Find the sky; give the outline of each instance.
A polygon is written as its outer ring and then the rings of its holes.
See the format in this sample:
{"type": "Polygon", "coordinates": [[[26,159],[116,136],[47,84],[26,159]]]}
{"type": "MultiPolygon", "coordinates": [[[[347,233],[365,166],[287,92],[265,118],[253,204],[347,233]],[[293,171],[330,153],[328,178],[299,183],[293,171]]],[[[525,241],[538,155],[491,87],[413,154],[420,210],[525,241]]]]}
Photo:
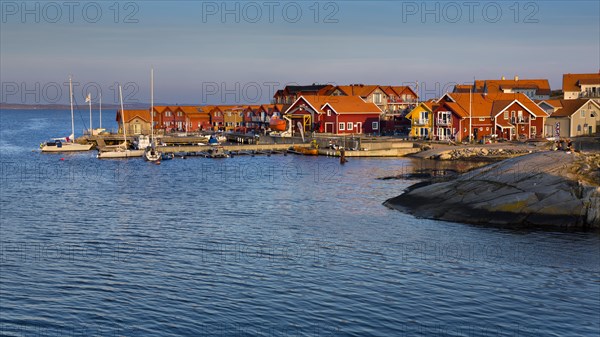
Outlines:
{"type": "Polygon", "coordinates": [[[74,93],[80,102],[88,91],[96,102],[100,89],[105,103],[118,103],[117,86],[123,84],[126,103],[150,103],[150,69],[155,68],[155,102],[171,104],[237,104],[268,103],[274,91],[288,84],[332,83],[345,84],[418,85],[422,98],[433,98],[451,90],[454,84],[471,82],[475,79],[524,78],[548,78],[553,89],[561,89],[563,73],[588,73],[600,71],[600,5],[597,1],[211,1],[1,1],[0,6],[0,78],[3,103],[68,103],[68,79],[71,74],[75,83],[74,93]]]}

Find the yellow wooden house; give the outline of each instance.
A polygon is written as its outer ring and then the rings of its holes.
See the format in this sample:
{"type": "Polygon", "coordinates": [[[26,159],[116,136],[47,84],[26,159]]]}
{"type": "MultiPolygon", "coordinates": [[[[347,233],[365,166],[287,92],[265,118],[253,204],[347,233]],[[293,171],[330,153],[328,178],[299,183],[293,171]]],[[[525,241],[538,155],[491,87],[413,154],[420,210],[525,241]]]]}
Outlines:
{"type": "Polygon", "coordinates": [[[406,115],[406,118],[411,120],[411,127],[410,136],[413,137],[423,139],[430,139],[433,135],[433,112],[437,106],[436,102],[430,101],[426,101],[419,104],[411,111],[406,115]]]}

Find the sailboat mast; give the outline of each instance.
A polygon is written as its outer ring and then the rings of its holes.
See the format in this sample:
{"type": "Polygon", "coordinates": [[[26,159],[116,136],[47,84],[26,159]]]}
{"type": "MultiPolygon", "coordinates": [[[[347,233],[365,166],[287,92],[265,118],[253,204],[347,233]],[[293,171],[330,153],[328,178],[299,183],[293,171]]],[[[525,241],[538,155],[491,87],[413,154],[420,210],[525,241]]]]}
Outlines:
{"type": "Polygon", "coordinates": [[[73,143],[75,142],[74,125],[74,119],[73,100],[73,93],[72,82],[72,78],[70,75],[69,79],[70,97],[70,104],[72,128],[72,133],[73,137],[72,141],[73,143]]]}
{"type": "Polygon", "coordinates": [[[154,143],[154,131],[153,133],[154,125],[153,119],[154,111],[154,71],[152,67],[151,69],[151,108],[150,112],[151,116],[151,141],[153,145],[154,143]]]}
{"type": "Polygon", "coordinates": [[[91,95],[92,94],[88,93],[88,100],[89,104],[90,118],[90,136],[93,136],[92,117],[92,104],[91,95]]]}
{"type": "Polygon", "coordinates": [[[99,124],[99,128],[102,128],[102,95],[100,90],[99,95],[99,119],[100,117],[99,124]]]}
{"type": "Polygon", "coordinates": [[[123,125],[124,143],[125,147],[127,147],[126,129],[125,125],[124,114],[123,99],[122,92],[122,88],[120,84],[119,87],[120,104],[121,110],[121,116],[123,125]]]}

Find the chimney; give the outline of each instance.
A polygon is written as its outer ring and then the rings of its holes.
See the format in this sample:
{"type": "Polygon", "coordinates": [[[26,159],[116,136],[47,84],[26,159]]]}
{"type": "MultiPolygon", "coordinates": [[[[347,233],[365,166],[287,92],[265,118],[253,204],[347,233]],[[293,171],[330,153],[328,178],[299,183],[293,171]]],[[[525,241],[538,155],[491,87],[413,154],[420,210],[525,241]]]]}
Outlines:
{"type": "Polygon", "coordinates": [[[519,79],[518,75],[515,75],[514,80],[516,81],[520,80],[519,79]]]}

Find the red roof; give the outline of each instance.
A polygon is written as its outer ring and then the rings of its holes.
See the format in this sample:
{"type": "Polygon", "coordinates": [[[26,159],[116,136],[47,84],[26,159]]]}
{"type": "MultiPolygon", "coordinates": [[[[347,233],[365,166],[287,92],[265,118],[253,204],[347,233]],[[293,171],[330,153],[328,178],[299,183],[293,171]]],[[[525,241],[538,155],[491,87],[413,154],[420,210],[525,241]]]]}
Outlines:
{"type": "MultiPolygon", "coordinates": [[[[125,122],[127,123],[137,117],[149,123],[150,123],[151,119],[151,117],[149,109],[139,110],[130,110],[124,109],[123,112],[125,122]]],[[[121,114],[120,109],[117,113],[116,117],[116,121],[120,122],[121,120],[121,114]]]]}
{"type": "Polygon", "coordinates": [[[600,73],[578,74],[563,74],[563,92],[578,92],[582,89],[579,87],[583,84],[598,84],[600,80],[600,73]]]}

